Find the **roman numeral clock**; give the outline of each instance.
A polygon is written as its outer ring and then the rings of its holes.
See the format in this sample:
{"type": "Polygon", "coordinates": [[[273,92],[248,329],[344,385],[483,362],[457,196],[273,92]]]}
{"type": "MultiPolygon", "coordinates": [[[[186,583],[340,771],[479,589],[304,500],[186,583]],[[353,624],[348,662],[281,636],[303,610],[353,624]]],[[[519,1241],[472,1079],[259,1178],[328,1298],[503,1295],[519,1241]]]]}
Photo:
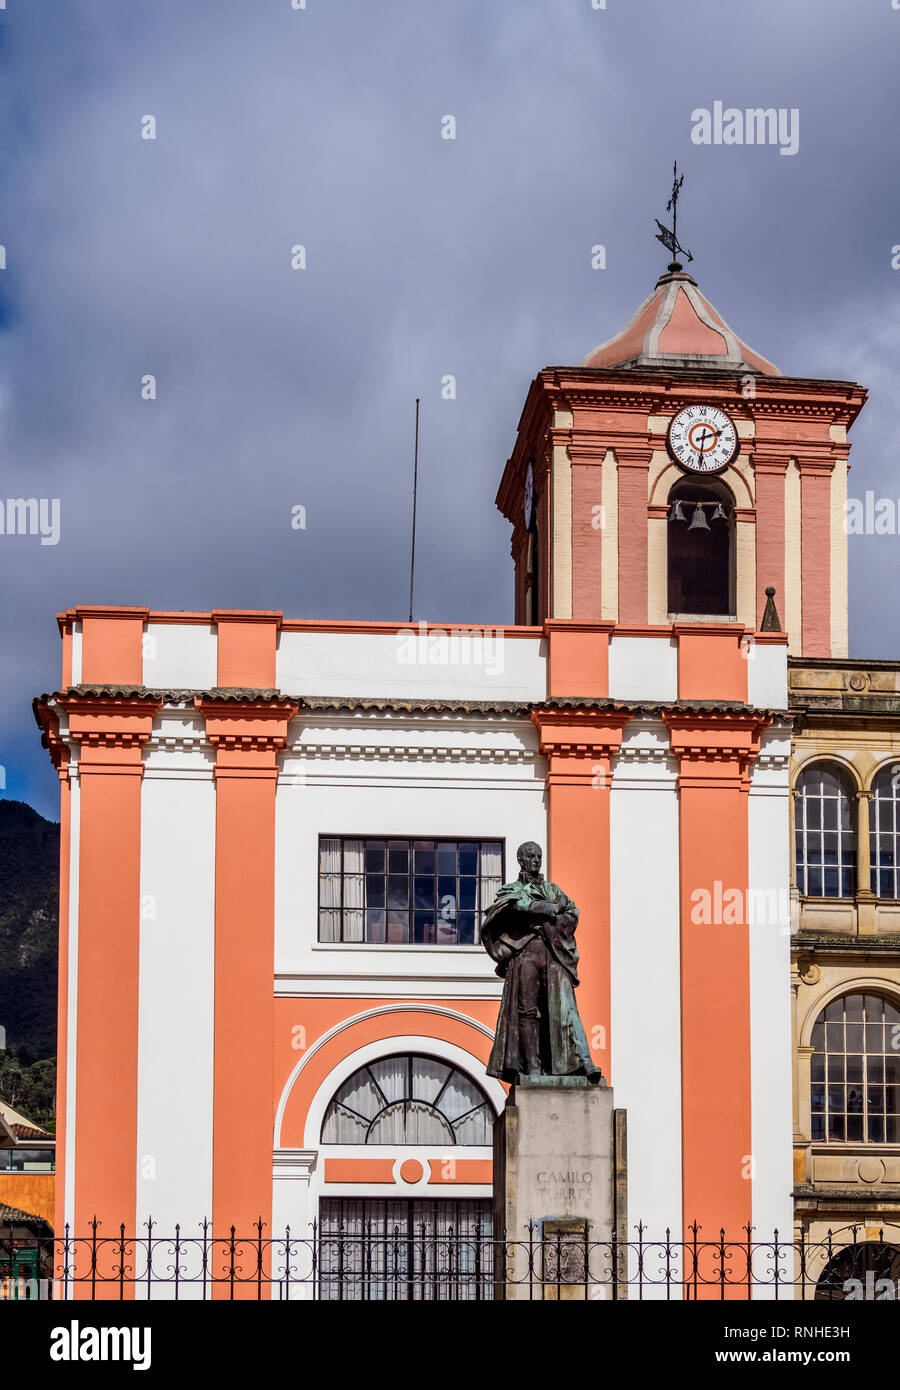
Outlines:
{"type": "Polygon", "coordinates": [[[673,460],[686,472],[692,474],[719,474],[730,465],[738,455],[740,444],[734,422],[726,412],[712,405],[701,404],[686,407],[677,412],[670,422],[667,434],[667,449],[673,460]]]}

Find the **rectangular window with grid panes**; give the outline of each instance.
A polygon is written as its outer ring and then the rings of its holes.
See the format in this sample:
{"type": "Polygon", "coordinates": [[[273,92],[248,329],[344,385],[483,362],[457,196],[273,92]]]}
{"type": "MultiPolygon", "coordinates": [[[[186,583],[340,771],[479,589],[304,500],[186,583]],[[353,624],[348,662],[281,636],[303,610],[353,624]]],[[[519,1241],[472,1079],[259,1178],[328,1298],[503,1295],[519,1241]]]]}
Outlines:
{"type": "Polygon", "coordinates": [[[503,880],[503,844],[497,840],[374,838],[322,836],[319,841],[319,942],[340,943],[444,945],[474,945],[479,943],[482,918],[503,880]]]}

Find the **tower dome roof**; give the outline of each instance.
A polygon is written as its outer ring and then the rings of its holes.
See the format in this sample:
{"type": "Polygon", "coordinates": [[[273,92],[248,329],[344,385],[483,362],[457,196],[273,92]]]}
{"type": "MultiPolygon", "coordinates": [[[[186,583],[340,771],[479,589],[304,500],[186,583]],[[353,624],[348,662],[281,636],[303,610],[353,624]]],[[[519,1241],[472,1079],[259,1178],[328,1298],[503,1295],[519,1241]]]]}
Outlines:
{"type": "Polygon", "coordinates": [[[580,364],[584,367],[665,368],[693,368],[779,376],[781,372],[775,365],[754,351],[738,337],[697,286],[697,282],[674,261],[668,271],[660,277],[653,291],[618,334],[589,353],[580,364]]]}

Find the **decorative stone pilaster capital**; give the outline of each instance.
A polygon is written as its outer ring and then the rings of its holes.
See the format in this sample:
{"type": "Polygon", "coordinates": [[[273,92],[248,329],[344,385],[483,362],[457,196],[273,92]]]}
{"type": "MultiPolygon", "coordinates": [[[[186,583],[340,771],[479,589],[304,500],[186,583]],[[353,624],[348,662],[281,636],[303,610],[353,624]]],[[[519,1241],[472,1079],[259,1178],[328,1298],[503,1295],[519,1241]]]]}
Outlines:
{"type": "Polygon", "coordinates": [[[671,709],[663,711],[662,718],[669,730],[671,751],[680,761],[679,783],[683,784],[724,786],[738,782],[748,786],[747,772],[759,752],[762,732],[771,723],[772,715],[763,715],[750,711],[705,711],[691,712],[671,709]]]}
{"type": "Polygon", "coordinates": [[[57,771],[61,783],[69,782],[69,766],[71,751],[68,745],[60,733],[58,713],[43,699],[36,699],[33,704],[35,716],[42,731],[41,744],[49,751],[52,762],[57,771]]]}
{"type": "Polygon", "coordinates": [[[308,1184],[317,1166],[318,1149],[286,1148],[275,1150],[273,1160],[273,1175],[275,1179],[299,1181],[308,1184]]]}
{"type": "Polygon", "coordinates": [[[648,470],[655,447],[649,443],[612,444],[617,464],[620,469],[633,469],[648,470]]]}
{"type": "Polygon", "coordinates": [[[79,775],[94,773],[127,773],[143,775],[142,748],[151,735],[154,716],[162,706],[162,698],[137,687],[92,687],[80,686],[56,696],[56,703],[67,714],[69,737],[80,742],[79,775]]]}
{"type": "Polygon", "coordinates": [[[799,472],[801,476],[829,478],[832,473],[835,465],[835,458],[811,458],[798,455],[796,459],[799,472]]]}
{"type": "Polygon", "coordinates": [[[606,785],[608,778],[602,783],[595,782],[599,768],[608,773],[609,760],[621,747],[623,730],[633,715],[629,709],[573,700],[532,708],[531,717],[538,730],[540,751],[549,761],[548,784],[606,785]]]}
{"type": "Polygon", "coordinates": [[[299,705],[272,690],[255,692],[222,690],[194,698],[195,707],[204,717],[207,737],[216,751],[215,777],[277,777],[277,754],[286,746],[288,726],[298,711],[299,705]]]}
{"type": "Polygon", "coordinates": [[[778,477],[786,474],[790,459],[788,451],[778,450],[773,453],[767,451],[764,446],[753,448],[750,452],[752,466],[757,476],[765,475],[778,477]]]}

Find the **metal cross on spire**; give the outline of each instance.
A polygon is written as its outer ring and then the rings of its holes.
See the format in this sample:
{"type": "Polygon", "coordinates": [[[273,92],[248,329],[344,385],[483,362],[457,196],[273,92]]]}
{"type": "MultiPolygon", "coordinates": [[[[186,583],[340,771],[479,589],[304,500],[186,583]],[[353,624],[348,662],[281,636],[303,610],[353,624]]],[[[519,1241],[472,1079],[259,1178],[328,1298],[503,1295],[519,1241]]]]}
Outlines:
{"type": "Polygon", "coordinates": [[[676,160],[673,170],[673,181],[672,192],[667,205],[667,212],[672,211],[672,221],[673,225],[671,231],[656,219],[656,224],[660,231],[655,236],[669,251],[674,257],[668,269],[673,272],[681,270],[682,266],[676,258],[679,252],[690,261],[694,260],[692,254],[680,244],[677,238],[677,204],[680,191],[684,181],[684,174],[679,177],[676,160]]]}

